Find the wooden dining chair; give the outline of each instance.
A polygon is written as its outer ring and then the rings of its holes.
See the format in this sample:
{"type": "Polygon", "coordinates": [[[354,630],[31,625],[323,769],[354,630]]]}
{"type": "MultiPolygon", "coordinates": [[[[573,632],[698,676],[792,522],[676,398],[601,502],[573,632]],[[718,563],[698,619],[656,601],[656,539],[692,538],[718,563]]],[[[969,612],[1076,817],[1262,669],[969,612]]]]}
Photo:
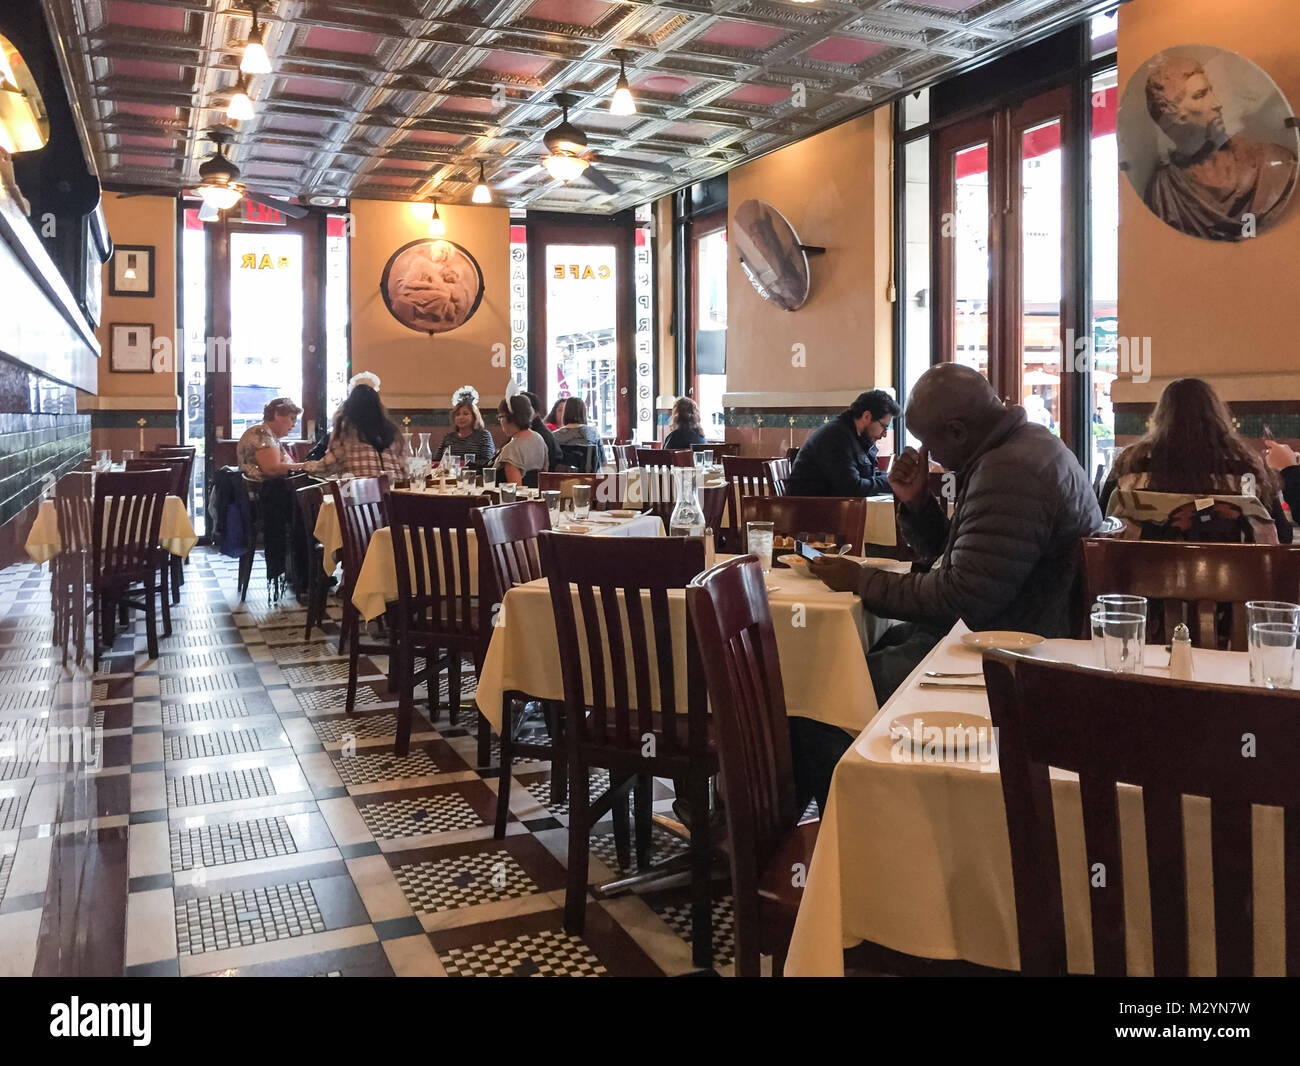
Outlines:
{"type": "Polygon", "coordinates": [[[53,639],[62,649],[62,665],[66,667],[71,643],[76,648],[75,661],[79,667],[84,663],[87,598],[90,587],[91,534],[93,510],[92,477],[87,473],[71,472],[59,479],[55,486],[53,501],[61,551],[50,559],[52,604],[54,618],[53,639]]]}
{"type": "Polygon", "coordinates": [[[172,472],[167,470],[102,473],[96,476],[91,531],[91,581],[94,640],[93,662],[97,669],[105,642],[111,647],[115,633],[112,608],[142,610],[145,616],[149,658],[156,659],[159,653],[155,594],[160,593],[165,636],[171,632],[165,551],[158,543],[163,509],[172,485],[172,472]]]}
{"type": "MultiPolygon", "coordinates": [[[[126,471],[146,470],[164,468],[172,472],[171,495],[180,499],[187,508],[189,503],[189,485],[192,456],[156,454],[127,461],[124,465],[126,471]]],[[[180,603],[180,587],[184,583],[182,558],[168,553],[164,560],[169,569],[169,579],[172,603],[180,603]]]]}
{"type": "Polygon", "coordinates": [[[1300,976],[1300,814],[1300,781],[1294,771],[1294,753],[1300,749],[1300,695],[1293,691],[1208,684],[1113,673],[992,650],[984,655],[984,673],[994,725],[1010,845],[1021,969],[1025,975],[1065,975],[1068,969],[1055,803],[1063,789],[1049,780],[1050,767],[1077,773],[1088,867],[1074,869],[1081,890],[1090,901],[1094,975],[1104,977],[1125,976],[1128,935],[1124,883],[1147,870],[1154,976],[1188,976],[1187,878],[1183,797],[1206,797],[1210,803],[1214,943],[1218,977],[1253,977],[1255,955],[1252,805],[1284,807],[1285,958],[1288,976],[1300,976]],[[1129,870],[1121,848],[1118,784],[1141,787],[1145,852],[1129,870]],[[1105,870],[1105,888],[1089,887],[1090,871],[1105,870]],[[1242,758],[1243,730],[1253,737],[1252,758],[1242,758]]]}
{"type": "Polygon", "coordinates": [[[597,538],[547,531],[539,534],[542,568],[548,579],[556,626],[564,691],[563,727],[569,792],[568,862],[564,928],[577,935],[585,928],[590,830],[606,812],[612,812],[619,863],[627,867],[630,853],[626,803],[629,790],[636,788],[637,867],[646,869],[649,858],[651,780],[655,777],[677,780],[689,810],[693,958],[698,967],[712,966],[711,879],[712,852],[709,825],[709,781],[718,769],[717,752],[710,737],[707,693],[696,642],[684,631],[674,632],[668,596],[704,570],[704,544],[693,538],[597,538]],[[599,767],[609,770],[610,788],[594,801],[589,794],[589,770],[599,767]],[[685,704],[678,702],[677,677],[685,678],[685,704]]]}
{"type": "Polygon", "coordinates": [[[774,496],[785,496],[785,485],[790,473],[790,461],[786,459],[772,459],[766,461],[766,476],[774,496]]]}
{"type": "Polygon", "coordinates": [[[796,446],[792,446],[787,449],[785,457],[792,465],[795,462],[800,448],[796,446]]]}
{"type": "Polygon", "coordinates": [[[623,471],[630,469],[636,465],[636,446],[629,444],[613,444],[611,449],[616,470],[623,471]]]}
{"type": "MultiPolygon", "coordinates": [[[[550,529],[549,510],[540,502],[527,501],[473,510],[472,515],[481,567],[480,604],[491,604],[489,610],[493,618],[512,587],[543,577],[538,540],[540,533],[550,529]]],[[[514,690],[503,693],[500,736],[500,768],[494,836],[499,840],[505,836],[508,817],[513,757],[521,755],[551,762],[551,794],[553,802],[563,803],[567,795],[562,742],[562,704],[556,701],[541,701],[531,694],[514,690]],[[525,725],[539,710],[546,720],[549,742],[545,744],[521,740],[525,725]]],[[[486,719],[480,713],[479,766],[489,763],[484,741],[486,719]]],[[[485,638],[490,636],[492,625],[484,625],[485,638]]]]}
{"type": "Polygon", "coordinates": [[[725,801],[735,920],[735,976],[760,977],[760,954],[773,955],[773,975],[781,976],[802,890],[793,887],[791,872],[798,865],[809,868],[820,822],[801,822],[794,780],[788,720],[774,627],[762,571],[756,556],[745,556],[722,563],[695,578],[687,587],[687,604],[707,682],[721,773],[720,780],[725,801]]]}
{"type": "Polygon", "coordinates": [[[692,450],[688,448],[684,449],[663,450],[662,448],[653,448],[639,447],[636,451],[637,465],[643,469],[650,467],[691,467],[694,463],[692,450]]]}
{"type": "Polygon", "coordinates": [[[775,536],[791,537],[797,540],[820,540],[831,536],[838,545],[849,544],[848,554],[861,555],[866,522],[866,502],[863,498],[841,497],[759,496],[742,498],[740,528],[743,548],[746,523],[753,521],[772,521],[775,536]]]}
{"type": "Polygon", "coordinates": [[[1194,542],[1136,541],[1095,536],[1082,541],[1087,605],[1093,603],[1098,595],[1116,593],[1144,596],[1148,599],[1148,643],[1167,643],[1185,612],[1194,645],[1204,648],[1224,647],[1242,652],[1247,649],[1246,601],[1257,600],[1300,602],[1300,546],[1194,542]]]}
{"type": "Polygon", "coordinates": [[[775,496],[775,490],[771,482],[767,464],[773,457],[760,458],[723,456],[724,475],[728,488],[727,505],[723,521],[722,550],[735,553],[744,549],[743,527],[740,523],[740,499],[746,496],[775,496]]]}
{"type": "Polygon", "coordinates": [[[327,600],[329,584],[325,570],[324,546],[314,537],[314,531],[324,497],[324,486],[318,482],[299,487],[294,494],[307,540],[306,551],[308,574],[307,607],[304,634],[304,641],[310,640],[312,628],[320,628],[324,636],[327,619],[327,600]]]}
{"type": "Polygon", "coordinates": [[[396,492],[388,497],[388,515],[397,579],[398,598],[393,610],[391,650],[397,665],[392,672],[400,691],[396,752],[400,756],[408,753],[414,707],[415,659],[422,656],[430,666],[427,675],[431,720],[438,716],[438,656],[445,654],[447,662],[449,715],[452,726],[458,722],[461,698],[461,678],[464,656],[471,656],[476,676],[481,668],[485,643],[480,626],[492,622],[480,614],[479,603],[471,588],[478,571],[469,558],[472,510],[490,505],[489,497],[450,496],[440,497],[396,492]]]}
{"type": "Polygon", "coordinates": [[[354,714],[360,651],[390,652],[389,643],[366,642],[364,648],[360,639],[360,613],[353,601],[355,587],[371,538],[376,530],[388,525],[386,502],[389,498],[386,474],[375,478],[359,478],[329,483],[341,534],[342,580],[339,592],[343,605],[338,652],[342,655],[344,646],[348,647],[349,661],[348,686],[345,707],[346,714],[354,714]]]}

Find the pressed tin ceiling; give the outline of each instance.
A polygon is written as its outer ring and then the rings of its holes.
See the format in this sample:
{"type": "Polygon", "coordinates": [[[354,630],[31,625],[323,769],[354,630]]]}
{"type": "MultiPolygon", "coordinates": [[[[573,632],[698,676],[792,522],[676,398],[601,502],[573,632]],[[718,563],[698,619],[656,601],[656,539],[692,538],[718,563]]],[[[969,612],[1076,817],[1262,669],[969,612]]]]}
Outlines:
{"type": "MultiPolygon", "coordinates": [[[[240,124],[231,154],[252,189],[286,197],[328,196],[410,200],[436,194],[444,202],[468,203],[482,161],[498,202],[553,210],[610,211],[630,207],[774,149],[1096,9],[1099,0],[891,0],[788,2],[773,0],[468,0],[277,0],[261,9],[274,73],[250,79],[257,115],[240,124]],[[587,134],[603,172],[621,188],[609,195],[582,179],[560,186],[539,168],[545,131],[561,119],[552,95],[563,88],[580,98],[569,118],[587,134]],[[607,106],[619,73],[616,49],[625,48],[639,114],[612,116],[607,106]],[[671,167],[672,177],[627,165],[636,159],[671,167]]],[[[103,183],[184,188],[197,182],[197,165],[210,153],[202,130],[222,123],[251,25],[249,8],[233,0],[45,0],[51,19],[68,49],[74,92],[86,123],[103,183]]]]}

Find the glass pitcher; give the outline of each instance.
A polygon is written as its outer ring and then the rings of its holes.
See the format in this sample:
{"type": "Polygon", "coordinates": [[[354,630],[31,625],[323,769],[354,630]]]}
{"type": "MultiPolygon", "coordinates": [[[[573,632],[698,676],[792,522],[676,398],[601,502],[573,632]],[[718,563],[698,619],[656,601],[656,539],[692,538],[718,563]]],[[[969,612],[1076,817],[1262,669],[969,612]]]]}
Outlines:
{"type": "Polygon", "coordinates": [[[697,498],[696,485],[696,470],[693,466],[673,469],[673,474],[676,480],[676,502],[669,521],[669,536],[703,536],[705,525],[703,513],[697,498]]]}

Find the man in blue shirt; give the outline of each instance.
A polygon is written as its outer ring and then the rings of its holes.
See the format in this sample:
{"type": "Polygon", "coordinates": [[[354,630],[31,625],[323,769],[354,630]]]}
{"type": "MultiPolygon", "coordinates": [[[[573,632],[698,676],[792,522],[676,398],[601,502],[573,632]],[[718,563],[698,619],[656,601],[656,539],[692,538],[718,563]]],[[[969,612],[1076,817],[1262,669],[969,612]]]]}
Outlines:
{"type": "Polygon", "coordinates": [[[900,413],[900,406],[888,392],[878,389],[861,394],[848,409],[812,433],[799,450],[786,483],[785,494],[793,496],[829,496],[864,497],[890,493],[887,475],[878,469],[876,444],[890,429],[893,417],[900,413]]]}

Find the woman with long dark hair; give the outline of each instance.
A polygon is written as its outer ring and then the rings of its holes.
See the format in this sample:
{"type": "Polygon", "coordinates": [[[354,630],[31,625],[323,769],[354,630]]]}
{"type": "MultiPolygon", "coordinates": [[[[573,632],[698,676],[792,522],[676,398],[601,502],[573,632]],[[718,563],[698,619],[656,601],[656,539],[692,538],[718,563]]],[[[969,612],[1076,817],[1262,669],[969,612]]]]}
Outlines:
{"type": "Polygon", "coordinates": [[[1278,478],[1261,453],[1256,453],[1237,432],[1228,407],[1207,383],[1194,377],[1173,380],[1164,391],[1154,411],[1148,433],[1118,456],[1102,497],[1103,511],[1113,489],[1143,489],[1155,492],[1186,494],[1242,494],[1242,476],[1253,476],[1256,496],[1273,517],[1281,543],[1291,543],[1292,531],[1281,509],[1278,478]]]}
{"type": "Polygon", "coordinates": [[[554,433],[555,440],[560,446],[569,445],[593,446],[596,451],[596,462],[595,469],[600,469],[605,459],[600,431],[588,423],[587,410],[584,400],[579,397],[569,397],[564,402],[561,415],[563,426],[554,433]]]}
{"type": "Polygon", "coordinates": [[[707,438],[701,427],[701,415],[699,407],[691,398],[684,396],[676,399],[670,417],[670,431],[663,444],[665,450],[685,449],[695,445],[707,444],[707,438]]]}
{"type": "Polygon", "coordinates": [[[377,392],[369,385],[357,384],[336,413],[328,451],[321,460],[304,464],[304,469],[312,473],[346,473],[359,477],[373,477],[386,474],[393,478],[405,477],[405,444],[397,426],[380,400],[377,392]]]}

